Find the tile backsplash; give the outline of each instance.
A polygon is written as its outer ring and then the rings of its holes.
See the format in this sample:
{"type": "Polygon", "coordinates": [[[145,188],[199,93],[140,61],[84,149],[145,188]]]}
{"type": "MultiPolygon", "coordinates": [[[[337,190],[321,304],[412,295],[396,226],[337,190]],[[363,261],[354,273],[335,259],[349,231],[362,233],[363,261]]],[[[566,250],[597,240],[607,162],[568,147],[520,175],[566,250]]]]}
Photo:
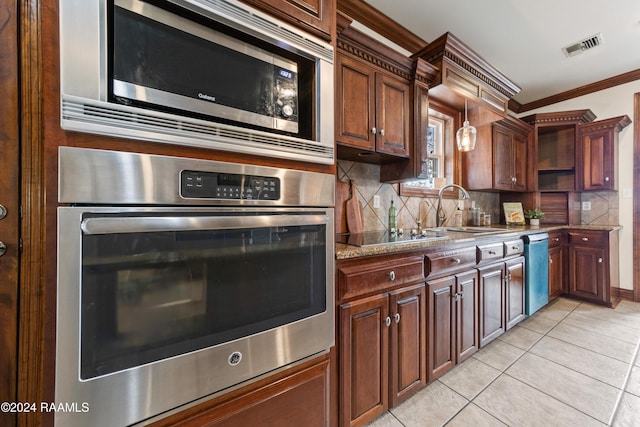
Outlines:
{"type": "MultiPolygon", "coordinates": [[[[364,231],[383,230],[387,228],[388,220],[388,210],[392,199],[397,211],[398,227],[407,230],[417,227],[419,219],[423,228],[436,227],[436,221],[437,197],[412,197],[399,195],[399,184],[386,184],[380,182],[380,166],[371,164],[338,160],[338,178],[345,182],[352,180],[354,188],[363,207],[364,231]],[[374,208],[373,200],[375,195],[380,196],[380,208],[374,208]]],[[[491,215],[492,220],[495,224],[499,219],[499,193],[479,192],[469,192],[471,198],[482,210],[491,215]]],[[[443,207],[446,217],[445,225],[455,225],[455,211],[458,205],[458,199],[450,199],[444,198],[443,207]]],[[[463,224],[469,223],[468,210],[471,204],[469,200],[464,200],[463,224]]]]}

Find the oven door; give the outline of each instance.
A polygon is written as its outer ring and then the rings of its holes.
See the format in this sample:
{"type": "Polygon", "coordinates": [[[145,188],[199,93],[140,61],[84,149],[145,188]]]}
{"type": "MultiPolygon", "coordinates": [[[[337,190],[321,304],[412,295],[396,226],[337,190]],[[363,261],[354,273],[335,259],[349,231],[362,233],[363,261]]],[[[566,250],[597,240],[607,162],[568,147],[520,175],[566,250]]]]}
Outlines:
{"type": "Polygon", "coordinates": [[[329,349],[333,343],[333,209],[207,209],[91,208],[59,208],[59,259],[56,401],[89,403],[86,421],[76,414],[61,414],[55,418],[68,425],[97,421],[102,413],[111,424],[129,424],[222,390],[265,373],[329,349]]]}

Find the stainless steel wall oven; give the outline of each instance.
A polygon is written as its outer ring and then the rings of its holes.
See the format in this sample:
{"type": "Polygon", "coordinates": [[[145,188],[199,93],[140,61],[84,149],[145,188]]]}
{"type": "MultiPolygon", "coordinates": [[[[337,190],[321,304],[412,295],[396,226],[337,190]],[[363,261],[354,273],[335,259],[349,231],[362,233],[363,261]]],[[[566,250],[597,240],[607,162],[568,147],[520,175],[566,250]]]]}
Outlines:
{"type": "Polygon", "coordinates": [[[59,151],[59,206],[57,341],[56,364],[56,402],[88,403],[88,413],[57,413],[57,425],[130,425],[248,381],[279,368],[327,351],[334,343],[333,303],[334,236],[333,217],[333,175],[172,157],[65,147],[59,151]]]}

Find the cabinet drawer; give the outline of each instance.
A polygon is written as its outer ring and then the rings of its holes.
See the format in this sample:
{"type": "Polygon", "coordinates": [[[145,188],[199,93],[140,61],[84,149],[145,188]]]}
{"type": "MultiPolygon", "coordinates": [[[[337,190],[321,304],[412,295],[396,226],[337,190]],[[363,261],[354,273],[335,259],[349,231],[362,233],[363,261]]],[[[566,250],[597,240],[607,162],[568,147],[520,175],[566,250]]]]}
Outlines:
{"type": "Polygon", "coordinates": [[[430,253],[425,256],[426,271],[425,272],[427,277],[433,277],[451,273],[457,271],[462,271],[474,267],[476,263],[476,246],[467,248],[448,250],[430,253]]]}
{"type": "Polygon", "coordinates": [[[570,244],[595,245],[603,245],[607,244],[608,238],[608,232],[592,231],[581,230],[579,231],[572,231],[574,230],[568,232],[570,244]]]}
{"type": "Polygon", "coordinates": [[[549,247],[554,247],[566,244],[567,240],[567,236],[566,232],[562,231],[552,231],[548,233],[549,235],[549,247]]]}
{"type": "Polygon", "coordinates": [[[505,257],[523,254],[524,250],[524,243],[522,239],[515,239],[513,240],[504,242],[504,251],[505,257]]]}
{"type": "Polygon", "coordinates": [[[477,246],[477,259],[478,263],[503,258],[504,254],[503,245],[502,243],[491,243],[477,246]]]}
{"type": "Polygon", "coordinates": [[[384,261],[367,263],[351,266],[338,268],[339,299],[346,299],[374,292],[379,292],[389,288],[418,282],[423,280],[424,276],[424,266],[422,256],[416,256],[390,261],[384,261]]]}

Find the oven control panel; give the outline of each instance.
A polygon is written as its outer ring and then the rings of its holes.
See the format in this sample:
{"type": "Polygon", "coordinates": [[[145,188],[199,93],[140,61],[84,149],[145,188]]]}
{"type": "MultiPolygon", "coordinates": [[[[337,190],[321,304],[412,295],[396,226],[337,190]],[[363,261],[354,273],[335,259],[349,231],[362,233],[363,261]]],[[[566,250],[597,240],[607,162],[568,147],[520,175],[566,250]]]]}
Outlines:
{"type": "Polygon", "coordinates": [[[181,196],[187,198],[227,199],[246,200],[279,200],[281,186],[280,179],[276,177],[270,177],[236,174],[210,172],[194,171],[185,170],[181,172],[181,196]]]}

